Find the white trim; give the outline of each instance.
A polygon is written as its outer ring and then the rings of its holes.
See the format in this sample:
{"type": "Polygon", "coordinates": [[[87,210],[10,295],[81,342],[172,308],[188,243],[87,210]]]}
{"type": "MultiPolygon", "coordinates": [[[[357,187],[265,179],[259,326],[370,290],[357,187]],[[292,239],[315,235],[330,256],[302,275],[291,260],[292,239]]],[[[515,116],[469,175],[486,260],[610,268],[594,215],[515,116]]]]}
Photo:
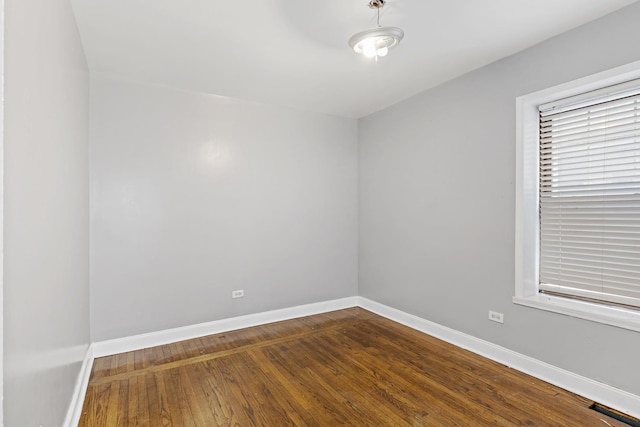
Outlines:
{"type": "Polygon", "coordinates": [[[637,310],[627,309],[620,307],[612,306],[560,297],[546,294],[539,294],[537,295],[525,298],[513,297],[512,301],[516,304],[540,309],[613,326],[640,332],[640,315],[637,310]]]}
{"type": "Polygon", "coordinates": [[[110,340],[95,342],[93,346],[94,357],[100,357],[142,349],[205,336],[250,327],[343,309],[357,306],[358,298],[354,296],[341,299],[298,306],[265,312],[252,314],[209,322],[166,330],[110,340]]]}
{"type": "Polygon", "coordinates": [[[581,94],[616,85],[640,78],[640,60],[629,64],[516,98],[516,165],[515,260],[515,289],[513,302],[521,305],[568,315],[575,317],[636,331],[640,330],[640,311],[618,309],[604,304],[589,303],[565,298],[541,296],[538,289],[539,277],[539,205],[538,188],[539,106],[562,99],[570,98],[581,94]]]}
{"type": "Polygon", "coordinates": [[[359,306],[374,313],[467,350],[488,358],[552,384],[625,413],[634,417],[640,417],[640,397],[630,393],[579,375],[486,341],[441,325],[376,302],[363,297],[359,297],[359,306]]]}
{"type": "Polygon", "coordinates": [[[640,79],[635,79],[612,85],[605,84],[600,89],[582,92],[578,94],[568,98],[559,99],[539,106],[539,110],[543,115],[552,114],[557,114],[569,110],[577,109],[586,104],[589,105],[596,102],[599,103],[605,102],[618,97],[635,95],[639,93],[640,79]]]}
{"type": "Polygon", "coordinates": [[[76,427],[79,423],[87,389],[94,360],[93,349],[93,345],[90,345],[87,349],[86,354],[81,367],[72,396],[72,397],[63,426],[68,427],[76,427]]]}
{"type": "Polygon", "coordinates": [[[603,87],[615,85],[640,78],[640,61],[636,61],[631,63],[588,76],[522,96],[518,98],[527,101],[532,101],[536,103],[536,107],[559,99],[569,98],[582,93],[594,91],[603,87]]]}
{"type": "Polygon", "coordinates": [[[254,314],[135,336],[93,343],[87,352],[67,418],[66,427],[76,426],[80,416],[94,357],[101,357],[223,332],[276,322],[358,306],[389,319],[520,371],[557,386],[635,417],[640,417],[640,397],[630,393],[554,366],[500,346],[363,297],[350,297],[341,299],[254,314]]]}

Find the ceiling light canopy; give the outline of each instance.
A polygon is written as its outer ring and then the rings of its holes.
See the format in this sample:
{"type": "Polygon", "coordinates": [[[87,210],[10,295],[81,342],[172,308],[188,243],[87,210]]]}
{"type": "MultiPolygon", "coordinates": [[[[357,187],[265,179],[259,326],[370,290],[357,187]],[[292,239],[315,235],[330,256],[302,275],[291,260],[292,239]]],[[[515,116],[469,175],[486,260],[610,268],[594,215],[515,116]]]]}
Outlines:
{"type": "Polygon", "coordinates": [[[404,36],[403,30],[396,27],[384,27],[380,26],[380,10],[385,4],[386,0],[371,0],[368,4],[370,8],[375,8],[377,11],[377,21],[378,27],[374,29],[366,30],[353,35],[349,40],[349,46],[357,53],[362,54],[369,58],[373,58],[384,57],[392,47],[398,45],[404,36]]]}

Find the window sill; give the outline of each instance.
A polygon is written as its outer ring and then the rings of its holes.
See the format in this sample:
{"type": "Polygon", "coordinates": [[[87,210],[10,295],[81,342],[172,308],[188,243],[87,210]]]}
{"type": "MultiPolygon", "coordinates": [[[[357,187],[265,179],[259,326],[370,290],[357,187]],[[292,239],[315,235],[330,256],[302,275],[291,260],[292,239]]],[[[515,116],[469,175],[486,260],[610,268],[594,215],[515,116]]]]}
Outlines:
{"type": "Polygon", "coordinates": [[[575,300],[549,295],[538,294],[530,297],[513,297],[513,303],[544,310],[601,323],[622,328],[640,332],[640,311],[575,300]]]}

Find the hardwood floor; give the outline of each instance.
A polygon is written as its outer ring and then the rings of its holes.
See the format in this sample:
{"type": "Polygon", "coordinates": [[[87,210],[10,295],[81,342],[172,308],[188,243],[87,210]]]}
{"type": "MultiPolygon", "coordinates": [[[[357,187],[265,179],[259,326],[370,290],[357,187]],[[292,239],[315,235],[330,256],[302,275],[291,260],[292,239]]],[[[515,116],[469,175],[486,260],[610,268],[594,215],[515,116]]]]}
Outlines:
{"type": "Polygon", "coordinates": [[[441,426],[626,426],[621,423],[589,409],[590,401],[524,374],[358,308],[344,310],[282,322],[96,359],[85,399],[80,426],[441,426]]]}

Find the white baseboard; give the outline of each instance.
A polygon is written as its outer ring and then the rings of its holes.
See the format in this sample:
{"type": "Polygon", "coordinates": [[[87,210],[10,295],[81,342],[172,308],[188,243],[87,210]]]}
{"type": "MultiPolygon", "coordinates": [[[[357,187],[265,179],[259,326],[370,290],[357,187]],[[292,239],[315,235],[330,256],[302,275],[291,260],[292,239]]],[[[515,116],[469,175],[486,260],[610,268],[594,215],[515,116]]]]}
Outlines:
{"type": "Polygon", "coordinates": [[[557,367],[492,343],[362,297],[350,297],[341,299],[299,306],[242,316],[178,328],[111,340],[92,343],[87,353],[87,357],[81,371],[65,426],[76,426],[79,419],[89,378],[93,358],[116,354],[239,329],[281,321],[358,306],[389,319],[483,356],[577,394],[635,417],[640,417],[640,396],[635,395],[557,367]]]}
{"type": "Polygon", "coordinates": [[[133,336],[93,343],[93,351],[94,357],[100,357],[142,349],[205,336],[281,321],[353,307],[357,306],[358,298],[354,296],[330,301],[309,304],[226,319],[133,336]]]}
{"type": "Polygon", "coordinates": [[[90,345],[87,349],[85,357],[78,376],[72,397],[63,426],[68,427],[76,427],[79,423],[92,368],[94,358],[93,351],[93,345],[90,345]]]}
{"type": "Polygon", "coordinates": [[[362,297],[358,297],[358,306],[389,319],[498,362],[542,380],[640,419],[640,396],[635,395],[557,367],[478,338],[424,319],[362,297]]]}

